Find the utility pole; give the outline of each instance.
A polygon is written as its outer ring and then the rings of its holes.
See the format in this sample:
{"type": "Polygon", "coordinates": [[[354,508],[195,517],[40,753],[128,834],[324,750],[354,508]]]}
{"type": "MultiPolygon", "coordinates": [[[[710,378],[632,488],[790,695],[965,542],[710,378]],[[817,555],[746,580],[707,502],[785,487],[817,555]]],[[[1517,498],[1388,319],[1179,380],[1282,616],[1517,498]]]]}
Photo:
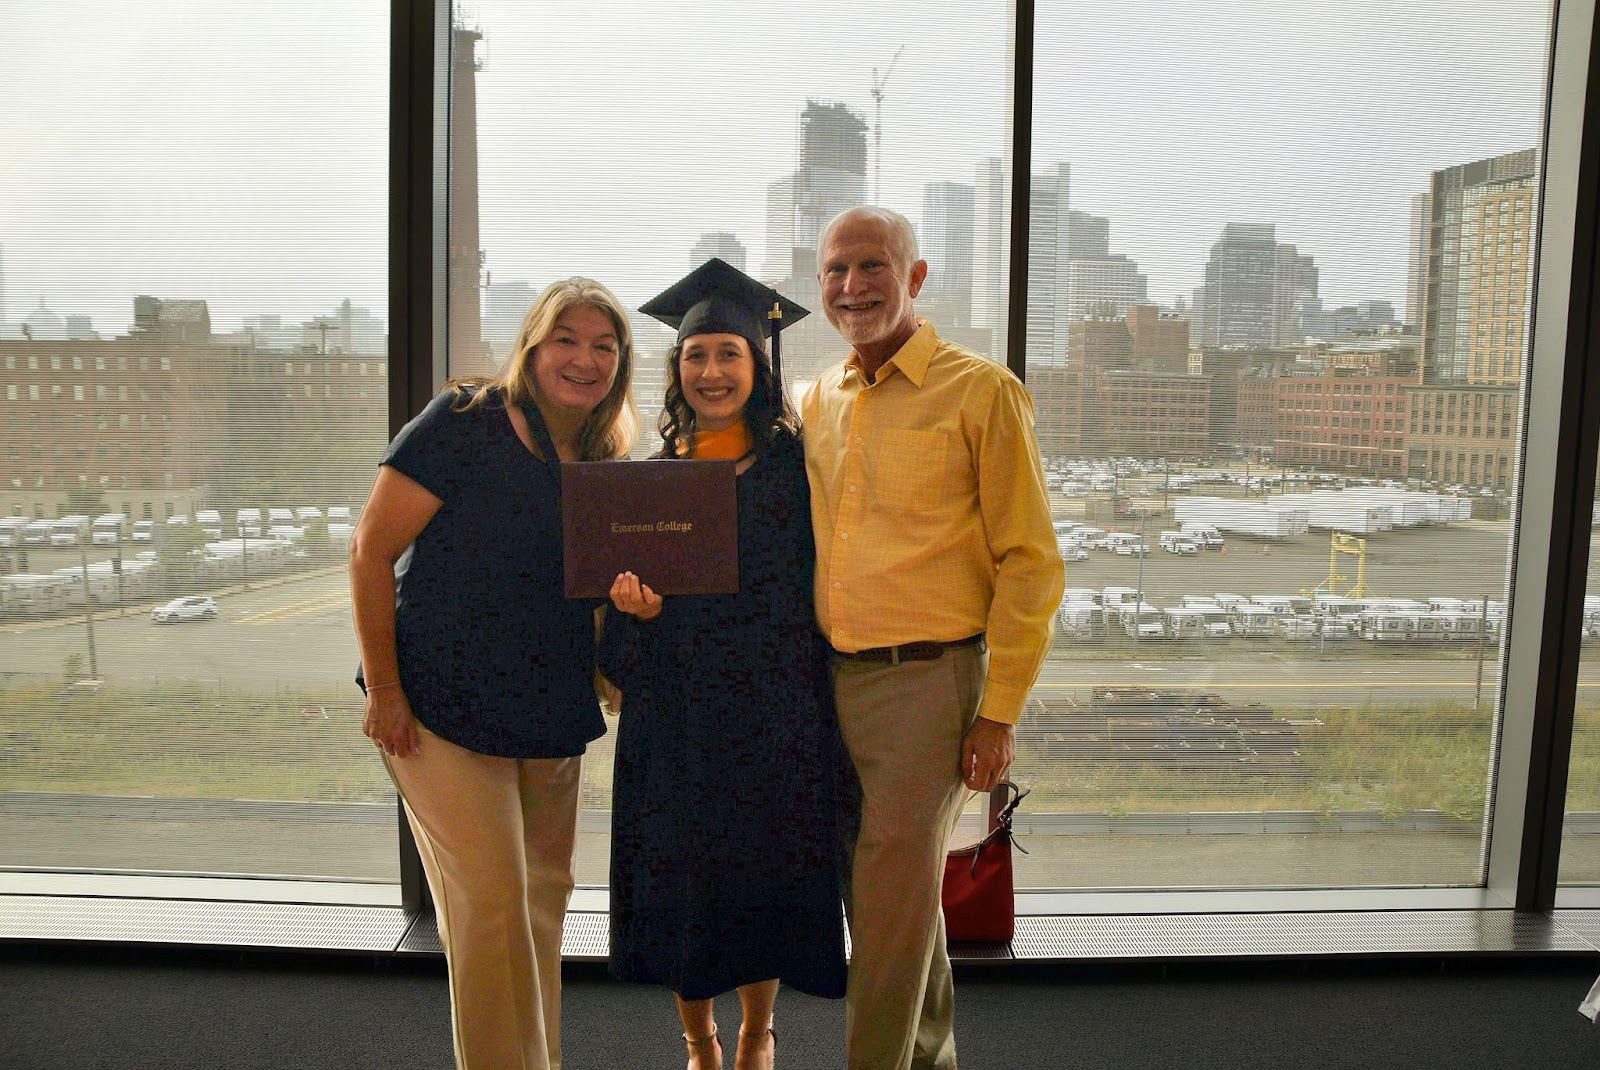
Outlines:
{"type": "Polygon", "coordinates": [[[1136,643],[1142,642],[1142,631],[1141,626],[1143,622],[1142,614],[1144,606],[1143,597],[1143,581],[1144,561],[1147,551],[1147,546],[1145,542],[1145,526],[1148,510],[1141,507],[1139,514],[1140,521],[1139,532],[1139,543],[1137,548],[1138,572],[1135,614],[1135,637],[1136,643]]]}
{"type": "Polygon", "coordinates": [[[90,667],[90,679],[99,680],[94,632],[94,617],[92,607],[92,596],[85,543],[87,530],[79,533],[78,545],[80,552],[80,562],[83,587],[84,611],[90,667]]]}
{"type": "Polygon", "coordinates": [[[874,133],[874,179],[873,204],[881,204],[882,119],[882,108],[885,87],[905,46],[901,45],[897,50],[888,67],[880,78],[877,67],[873,68],[871,93],[875,106],[874,133]]]}
{"type": "Polygon", "coordinates": [[[1485,640],[1487,627],[1488,596],[1482,596],[1477,639],[1477,673],[1475,699],[1475,714],[1481,713],[1481,703],[1483,687],[1485,640]]]}

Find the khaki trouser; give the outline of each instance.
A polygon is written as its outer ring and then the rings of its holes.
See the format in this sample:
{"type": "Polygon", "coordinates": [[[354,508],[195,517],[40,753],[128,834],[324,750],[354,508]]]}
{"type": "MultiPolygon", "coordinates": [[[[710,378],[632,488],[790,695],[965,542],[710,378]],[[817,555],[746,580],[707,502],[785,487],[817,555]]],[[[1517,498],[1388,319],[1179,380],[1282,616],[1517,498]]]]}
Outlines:
{"type": "Polygon", "coordinates": [[[846,1009],[846,1047],[850,1070],[954,1070],[953,987],[940,900],[945,853],[965,795],[959,769],[961,741],[976,715],[988,659],[981,646],[951,649],[935,660],[889,664],[834,658],[833,663],[836,703],[843,737],[861,785],[860,828],[855,840],[848,897],[852,942],[846,1009]]]}
{"type": "Polygon", "coordinates": [[[573,865],[582,758],[516,759],[486,756],[452,744],[420,727],[421,749],[405,759],[388,759],[391,775],[403,799],[429,883],[448,966],[456,1060],[459,1070],[560,1070],[560,974],[563,921],[575,880],[573,865]]]}

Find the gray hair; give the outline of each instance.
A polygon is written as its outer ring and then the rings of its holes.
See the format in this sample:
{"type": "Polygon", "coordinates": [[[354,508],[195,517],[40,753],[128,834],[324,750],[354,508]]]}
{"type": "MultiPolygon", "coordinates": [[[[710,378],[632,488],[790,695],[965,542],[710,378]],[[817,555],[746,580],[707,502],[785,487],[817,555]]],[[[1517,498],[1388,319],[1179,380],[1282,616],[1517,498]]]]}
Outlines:
{"type": "Polygon", "coordinates": [[[909,268],[920,259],[914,227],[906,217],[892,210],[872,205],[859,205],[844,210],[836,215],[823,226],[817,238],[817,252],[820,271],[822,255],[832,231],[845,221],[860,217],[872,218],[882,224],[887,232],[888,244],[891,252],[899,261],[902,268],[909,268]]]}

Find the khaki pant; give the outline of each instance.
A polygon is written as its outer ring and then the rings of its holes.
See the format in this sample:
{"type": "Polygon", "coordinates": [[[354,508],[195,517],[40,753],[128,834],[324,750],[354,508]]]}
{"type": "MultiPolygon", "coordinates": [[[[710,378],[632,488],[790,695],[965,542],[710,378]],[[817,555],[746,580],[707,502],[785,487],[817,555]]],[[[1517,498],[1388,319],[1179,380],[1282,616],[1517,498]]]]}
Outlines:
{"type": "Polygon", "coordinates": [[[948,650],[939,659],[892,665],[835,658],[832,666],[841,732],[861,785],[860,826],[855,840],[848,897],[852,942],[846,1009],[846,1044],[849,1070],[954,1070],[953,987],[940,900],[945,853],[965,795],[959,768],[961,742],[976,715],[988,660],[981,646],[948,650]]]}
{"type": "Polygon", "coordinates": [[[421,728],[419,753],[387,763],[402,798],[428,879],[448,966],[455,1051],[458,1070],[560,1070],[560,974],[563,921],[575,880],[573,866],[578,801],[581,782],[581,758],[515,759],[487,756],[462,748],[421,728]]]}

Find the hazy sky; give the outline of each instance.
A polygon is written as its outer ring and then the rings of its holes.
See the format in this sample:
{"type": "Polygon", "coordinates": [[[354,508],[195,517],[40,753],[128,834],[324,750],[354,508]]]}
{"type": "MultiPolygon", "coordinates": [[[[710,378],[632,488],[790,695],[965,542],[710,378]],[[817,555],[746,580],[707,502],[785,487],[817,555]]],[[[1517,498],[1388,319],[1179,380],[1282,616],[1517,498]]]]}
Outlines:
{"type": "MultiPolygon", "coordinates": [[[[103,331],[124,327],[134,293],[206,298],[222,327],[263,311],[301,321],[346,297],[386,315],[387,3],[382,0],[280,0],[270,5],[0,0],[0,226],[8,318],[17,319],[45,297],[55,312],[89,312],[103,331]]],[[[1211,244],[1229,221],[1276,222],[1280,238],[1317,257],[1328,303],[1385,297],[1403,308],[1409,200],[1432,170],[1537,144],[1548,46],[1549,4],[1513,0],[1305,3],[1127,0],[1119,4],[1039,3],[1034,164],[1071,163],[1074,207],[1112,218],[1112,249],[1137,259],[1161,302],[1194,288],[1211,244]]],[[[871,78],[904,46],[883,103],[883,201],[917,218],[926,181],[971,181],[976,160],[1005,152],[1007,5],[928,0],[912,5],[808,5],[780,21],[753,5],[479,0],[468,15],[485,33],[479,77],[483,243],[495,281],[592,274],[639,300],[685,272],[689,247],[704,230],[734,230],[759,270],[765,254],[766,185],[795,166],[797,118],[807,96],[846,102],[872,120],[871,78]]]]}

